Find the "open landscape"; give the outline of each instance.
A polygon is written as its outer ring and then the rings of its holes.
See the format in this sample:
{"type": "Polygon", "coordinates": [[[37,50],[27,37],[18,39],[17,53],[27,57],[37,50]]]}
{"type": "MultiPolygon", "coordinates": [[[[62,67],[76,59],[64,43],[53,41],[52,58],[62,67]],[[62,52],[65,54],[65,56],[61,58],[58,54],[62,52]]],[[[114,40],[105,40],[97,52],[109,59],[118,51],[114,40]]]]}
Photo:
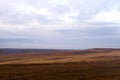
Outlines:
{"type": "Polygon", "coordinates": [[[120,80],[120,0],[0,0],[0,80],[120,80]]]}
{"type": "Polygon", "coordinates": [[[52,51],[48,51],[40,52],[42,51],[36,52],[32,52],[28,50],[27,53],[18,53],[0,54],[0,80],[119,80],[120,78],[120,49],[109,49],[95,48],[97,49],[78,50],[70,50],[64,51],[66,50],[52,51]]]}

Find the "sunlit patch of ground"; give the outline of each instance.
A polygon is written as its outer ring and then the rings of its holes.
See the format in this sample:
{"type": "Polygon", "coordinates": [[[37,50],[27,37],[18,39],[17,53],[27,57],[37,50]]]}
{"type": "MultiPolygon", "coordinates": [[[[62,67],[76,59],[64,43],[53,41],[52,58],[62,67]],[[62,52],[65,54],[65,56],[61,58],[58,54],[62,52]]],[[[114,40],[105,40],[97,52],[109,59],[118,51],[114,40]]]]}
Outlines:
{"type": "Polygon", "coordinates": [[[94,53],[96,52],[84,53],[82,55],[80,51],[80,54],[78,50],[77,54],[74,52],[57,52],[48,54],[44,53],[43,54],[41,53],[34,53],[28,54],[30,53],[26,54],[10,54],[0,55],[0,64],[30,64],[34,63],[32,64],[47,63],[60,63],[75,62],[79,62],[84,61],[89,62],[93,61],[92,62],[98,61],[102,61],[106,60],[104,61],[108,60],[107,61],[111,60],[109,61],[114,60],[120,60],[120,51],[103,52],[101,53],[102,52],[96,53],[98,52],[94,53]]]}

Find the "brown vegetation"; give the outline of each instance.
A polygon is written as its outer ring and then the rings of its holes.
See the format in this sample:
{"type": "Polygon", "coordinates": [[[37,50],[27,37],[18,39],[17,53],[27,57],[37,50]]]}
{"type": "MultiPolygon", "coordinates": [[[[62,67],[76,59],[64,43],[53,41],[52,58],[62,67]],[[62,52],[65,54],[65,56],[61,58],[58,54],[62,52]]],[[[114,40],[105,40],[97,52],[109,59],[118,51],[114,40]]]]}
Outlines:
{"type": "Polygon", "coordinates": [[[61,52],[47,53],[41,54],[43,53],[34,53],[28,54],[30,53],[22,54],[1,54],[0,57],[0,80],[120,80],[120,51],[118,50],[87,50],[83,51],[71,51],[61,52]]]}
{"type": "Polygon", "coordinates": [[[47,52],[41,53],[43,52],[33,53],[29,53],[13,54],[1,54],[0,57],[0,64],[32,64],[47,63],[61,63],[76,62],[84,61],[88,62],[95,61],[93,62],[98,61],[102,61],[106,60],[104,61],[108,60],[106,61],[113,60],[119,60],[120,58],[120,50],[101,50],[97,49],[99,50],[94,49],[96,50],[91,49],[91,50],[72,51],[58,52],[47,52]]]}

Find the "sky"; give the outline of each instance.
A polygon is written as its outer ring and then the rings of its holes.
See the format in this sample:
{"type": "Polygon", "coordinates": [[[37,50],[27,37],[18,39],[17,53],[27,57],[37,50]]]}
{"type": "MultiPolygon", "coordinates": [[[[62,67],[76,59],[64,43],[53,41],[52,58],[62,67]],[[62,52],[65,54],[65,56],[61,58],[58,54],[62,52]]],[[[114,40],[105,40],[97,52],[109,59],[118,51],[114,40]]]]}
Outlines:
{"type": "Polygon", "coordinates": [[[0,0],[0,48],[30,48],[51,49],[78,49],[97,48],[120,48],[120,0],[0,0]]]}

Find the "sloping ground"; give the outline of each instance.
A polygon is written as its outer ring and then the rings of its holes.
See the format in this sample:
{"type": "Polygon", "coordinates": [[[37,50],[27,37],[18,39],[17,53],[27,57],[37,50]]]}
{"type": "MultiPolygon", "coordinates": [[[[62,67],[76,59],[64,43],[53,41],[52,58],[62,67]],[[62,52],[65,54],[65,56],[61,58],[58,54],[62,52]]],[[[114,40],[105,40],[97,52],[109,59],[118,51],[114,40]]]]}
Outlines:
{"type": "Polygon", "coordinates": [[[0,65],[0,80],[120,80],[120,61],[114,60],[112,61],[105,61],[89,62],[83,62],[67,63],[60,63],[54,64],[56,63],[52,64],[53,63],[49,64],[16,64],[4,65],[0,65]]]}
{"type": "Polygon", "coordinates": [[[106,50],[101,49],[103,50],[99,49],[98,50],[96,49],[91,49],[89,50],[85,50],[73,51],[57,52],[46,52],[32,53],[28,54],[30,53],[14,54],[1,54],[0,57],[0,64],[32,64],[47,63],[62,63],[75,62],[79,62],[83,61],[88,62],[104,61],[119,60],[120,60],[120,50],[113,50],[109,49],[111,50],[105,49],[106,50]]]}
{"type": "Polygon", "coordinates": [[[0,57],[0,80],[120,80],[120,51],[118,50],[96,50],[91,49],[93,50],[72,51],[63,52],[45,53],[37,53],[13,54],[1,54],[0,57]]]}

